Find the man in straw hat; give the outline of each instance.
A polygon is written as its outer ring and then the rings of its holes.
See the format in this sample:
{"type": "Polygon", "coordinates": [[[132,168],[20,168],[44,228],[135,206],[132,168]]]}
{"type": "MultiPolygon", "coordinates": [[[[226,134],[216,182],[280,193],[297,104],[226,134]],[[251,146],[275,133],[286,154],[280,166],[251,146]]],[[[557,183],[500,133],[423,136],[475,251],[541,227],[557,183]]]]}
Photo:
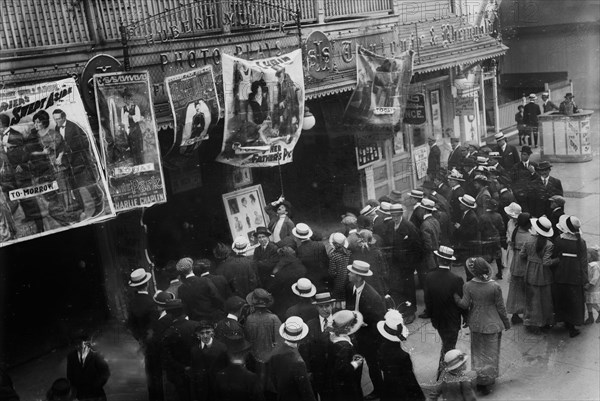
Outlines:
{"type": "Polygon", "coordinates": [[[292,316],[287,319],[279,328],[279,334],[283,338],[284,342],[276,348],[268,363],[271,374],[271,378],[277,394],[277,400],[284,401],[316,401],[306,366],[304,361],[298,350],[298,343],[308,335],[309,328],[300,317],[292,316]]]}
{"type": "Polygon", "coordinates": [[[292,316],[300,316],[304,321],[308,321],[317,317],[318,315],[317,309],[312,302],[312,298],[316,293],[316,288],[308,278],[300,278],[291,287],[292,292],[296,295],[296,303],[287,309],[284,318],[292,316]]]}
{"type": "MultiPolygon", "coordinates": [[[[435,210],[435,203],[429,199],[423,199],[420,206],[427,211],[423,218],[423,222],[420,229],[423,247],[423,256],[422,261],[417,270],[420,284],[425,290],[425,282],[427,274],[432,271],[437,267],[434,251],[438,250],[440,244],[441,228],[439,221],[432,215],[435,210]]],[[[429,316],[426,310],[423,314],[418,316],[422,318],[428,318],[429,316]]]]}
{"type": "Polygon", "coordinates": [[[227,280],[231,288],[234,295],[244,297],[253,290],[258,287],[259,279],[253,264],[253,258],[244,255],[250,248],[249,239],[245,236],[239,236],[234,239],[231,247],[234,252],[216,269],[216,274],[224,276],[227,280]]]}
{"type": "Polygon", "coordinates": [[[182,278],[182,284],[178,289],[179,297],[183,303],[187,314],[190,319],[198,321],[202,320],[217,321],[224,317],[223,306],[223,300],[216,287],[213,282],[206,277],[198,277],[193,272],[193,260],[190,258],[182,258],[177,263],[176,267],[182,278]]]}
{"type": "Polygon", "coordinates": [[[152,277],[152,273],[146,272],[142,267],[133,271],[130,275],[130,279],[128,285],[135,291],[129,305],[129,316],[127,322],[127,326],[131,330],[133,337],[143,345],[147,337],[151,322],[158,317],[158,311],[156,305],[148,292],[148,283],[152,277]]]}
{"type": "Polygon", "coordinates": [[[314,241],[310,238],[314,235],[312,230],[306,223],[298,223],[292,231],[293,235],[300,241],[296,252],[297,256],[307,269],[307,278],[316,286],[322,287],[326,286],[328,278],[327,271],[329,260],[325,246],[322,241],[314,241]]]}
{"type": "Polygon", "coordinates": [[[459,198],[465,195],[465,191],[462,185],[465,182],[464,175],[456,169],[452,169],[448,175],[447,178],[451,191],[450,197],[448,198],[452,212],[451,215],[452,222],[455,223],[459,222],[462,217],[462,214],[460,210],[460,205],[459,198]]]}
{"type": "Polygon", "coordinates": [[[377,352],[380,341],[376,327],[377,322],[383,319],[385,312],[385,305],[383,300],[376,290],[365,281],[365,277],[372,276],[373,274],[368,263],[356,259],[352,264],[347,267],[349,283],[346,293],[346,309],[360,312],[363,315],[366,325],[358,330],[356,337],[356,347],[359,353],[364,356],[369,367],[369,374],[374,387],[373,393],[369,394],[366,398],[373,399],[381,394],[382,386],[382,378],[379,368],[377,358],[377,352]]]}
{"type": "Polygon", "coordinates": [[[454,303],[454,292],[462,297],[463,285],[464,283],[462,278],[451,272],[450,268],[451,262],[456,260],[453,249],[446,246],[441,246],[434,253],[437,257],[438,268],[427,275],[426,281],[425,302],[426,309],[430,316],[433,327],[437,330],[442,341],[442,346],[440,354],[440,360],[438,368],[438,380],[444,368],[444,363],[443,359],[446,352],[454,348],[456,344],[461,326],[461,318],[465,323],[467,318],[467,313],[454,303]]]}
{"type": "Polygon", "coordinates": [[[539,106],[536,102],[537,96],[533,93],[528,96],[529,101],[524,107],[524,113],[523,118],[524,122],[528,129],[533,135],[534,141],[534,147],[537,148],[538,134],[538,116],[542,113],[539,106]]]}
{"type": "Polygon", "coordinates": [[[520,161],[520,157],[519,152],[515,146],[507,144],[507,139],[504,134],[504,133],[500,132],[494,135],[497,144],[493,148],[493,150],[499,153],[499,164],[506,170],[510,170],[512,166],[520,161]]]}

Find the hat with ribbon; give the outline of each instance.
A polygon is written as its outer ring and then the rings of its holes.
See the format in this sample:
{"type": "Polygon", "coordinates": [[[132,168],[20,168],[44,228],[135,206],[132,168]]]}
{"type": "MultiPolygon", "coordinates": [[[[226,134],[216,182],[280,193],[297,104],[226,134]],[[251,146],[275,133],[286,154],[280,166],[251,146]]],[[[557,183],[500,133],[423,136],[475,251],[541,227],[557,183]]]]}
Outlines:
{"type": "Polygon", "coordinates": [[[377,324],[377,328],[380,334],[385,338],[391,341],[396,342],[405,341],[409,334],[408,328],[404,325],[404,321],[401,313],[395,309],[391,309],[386,312],[383,321],[379,321],[377,324]]]}
{"type": "Polygon", "coordinates": [[[291,316],[280,326],[279,331],[281,337],[288,341],[295,342],[302,340],[308,334],[309,328],[300,317],[296,316],[291,316]]]}
{"type": "Polygon", "coordinates": [[[464,196],[459,197],[459,202],[465,206],[470,207],[468,208],[475,209],[476,207],[476,202],[474,198],[472,196],[468,195],[464,195],[464,196]]]}
{"type": "Polygon", "coordinates": [[[358,260],[354,260],[352,264],[347,266],[347,269],[351,272],[358,275],[363,276],[371,276],[374,274],[373,273],[370,269],[370,264],[366,262],[358,260]]]}
{"type": "Polygon", "coordinates": [[[548,218],[544,216],[539,217],[541,218],[532,218],[531,221],[533,229],[540,235],[545,237],[550,238],[554,235],[554,230],[553,232],[552,224],[548,218]]]}
{"type": "Polygon", "coordinates": [[[494,137],[496,141],[504,140],[506,139],[504,133],[500,132],[500,133],[495,134],[494,137]]]}
{"type": "Polygon", "coordinates": [[[511,202],[508,206],[504,207],[504,210],[506,214],[510,217],[515,219],[522,213],[522,209],[520,205],[515,202],[511,202]]]}
{"type": "Polygon", "coordinates": [[[232,244],[232,250],[237,254],[242,254],[249,250],[250,246],[249,240],[246,236],[242,236],[240,235],[235,238],[232,244]]]}
{"type": "Polygon", "coordinates": [[[150,280],[152,276],[151,273],[147,272],[142,268],[139,268],[135,270],[130,274],[130,279],[128,283],[129,287],[135,287],[140,286],[146,283],[150,280]]]}
{"type": "Polygon", "coordinates": [[[581,221],[577,217],[573,216],[565,215],[561,215],[557,224],[557,228],[564,233],[575,234],[580,232],[581,225],[581,221]]]}
{"type": "Polygon", "coordinates": [[[532,93],[527,97],[531,100],[535,100],[537,99],[537,95],[534,93],[532,93]]]}
{"type": "Polygon", "coordinates": [[[454,168],[453,168],[448,175],[448,177],[446,178],[457,181],[464,182],[465,180],[463,177],[463,176],[464,175],[454,168]]]}
{"type": "Polygon", "coordinates": [[[332,331],[337,334],[344,334],[351,335],[357,332],[363,325],[364,321],[364,317],[360,312],[356,311],[345,310],[341,310],[333,314],[332,319],[332,331]]]}
{"type": "Polygon", "coordinates": [[[298,223],[292,230],[292,234],[296,237],[300,239],[309,239],[313,236],[313,232],[311,229],[307,224],[303,223],[298,223]]]}
{"type": "Polygon", "coordinates": [[[315,294],[312,304],[317,305],[331,303],[336,301],[336,299],[332,298],[330,292],[321,292],[315,294]]]}
{"type": "Polygon", "coordinates": [[[390,205],[390,214],[402,214],[404,213],[404,209],[401,203],[395,203],[390,205]]]}
{"type": "Polygon", "coordinates": [[[435,205],[436,205],[434,201],[430,199],[426,198],[423,198],[420,203],[420,207],[429,211],[434,211],[436,210],[435,205]]]}
{"type": "Polygon", "coordinates": [[[381,202],[380,207],[380,211],[384,214],[389,215],[392,204],[388,202],[381,202]]]}
{"type": "Polygon", "coordinates": [[[456,258],[454,255],[454,250],[453,248],[442,245],[440,245],[438,250],[434,250],[433,253],[437,256],[444,259],[451,260],[456,260],[456,258]]]}
{"type": "Polygon", "coordinates": [[[335,247],[335,244],[348,248],[349,243],[345,235],[341,233],[338,232],[334,233],[330,236],[330,244],[335,247]]]}
{"type": "Polygon", "coordinates": [[[421,199],[425,196],[424,195],[423,191],[418,190],[414,189],[409,193],[409,196],[420,200],[421,199]]]}
{"type": "Polygon", "coordinates": [[[362,216],[368,216],[374,213],[378,210],[379,207],[375,207],[370,205],[367,205],[361,209],[359,213],[362,216]]]}
{"type": "Polygon", "coordinates": [[[444,355],[444,360],[445,368],[448,372],[454,370],[464,365],[467,361],[467,355],[458,349],[454,349],[449,351],[444,355]]]}
{"type": "Polygon", "coordinates": [[[316,294],[316,288],[309,279],[305,278],[301,278],[291,286],[292,292],[297,295],[304,298],[310,298],[316,294]]]}

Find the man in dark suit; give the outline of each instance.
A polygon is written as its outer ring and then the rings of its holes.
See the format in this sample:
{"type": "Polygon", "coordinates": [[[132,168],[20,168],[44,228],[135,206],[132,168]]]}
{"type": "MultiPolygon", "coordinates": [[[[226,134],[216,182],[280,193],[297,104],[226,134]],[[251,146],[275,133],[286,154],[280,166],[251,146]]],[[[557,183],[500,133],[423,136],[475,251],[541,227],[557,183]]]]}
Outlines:
{"type": "Polygon", "coordinates": [[[451,219],[453,223],[457,223],[462,219],[462,215],[460,205],[459,198],[466,194],[461,184],[465,182],[464,178],[462,173],[455,169],[453,169],[448,176],[448,184],[452,191],[449,199],[451,210],[451,219]]]}
{"type": "Polygon", "coordinates": [[[553,239],[560,234],[561,230],[557,229],[557,225],[561,216],[565,214],[564,210],[565,200],[564,196],[555,195],[549,198],[550,206],[551,213],[548,217],[552,223],[554,231],[554,235],[553,239]]]}
{"type": "Polygon", "coordinates": [[[244,337],[244,331],[242,326],[239,321],[242,314],[243,309],[246,305],[245,300],[235,295],[227,299],[224,304],[225,313],[227,313],[226,317],[218,322],[215,327],[215,336],[219,341],[225,342],[226,338],[233,336],[239,336],[244,337]]]}
{"type": "Polygon", "coordinates": [[[373,384],[374,389],[372,393],[365,397],[365,400],[372,400],[378,398],[382,393],[383,387],[383,381],[379,367],[377,353],[381,340],[376,327],[378,322],[384,318],[385,312],[385,305],[383,300],[374,288],[365,282],[365,277],[373,275],[369,264],[359,260],[355,260],[351,265],[347,267],[349,283],[346,290],[346,309],[358,311],[363,315],[365,325],[358,330],[356,334],[356,349],[365,359],[369,367],[369,375],[373,384]]]}
{"type": "Polygon", "coordinates": [[[438,332],[442,341],[438,371],[438,380],[444,369],[443,359],[446,352],[455,348],[461,325],[461,317],[466,323],[466,312],[456,305],[453,297],[455,293],[462,297],[463,283],[463,279],[450,271],[450,262],[456,260],[453,249],[445,246],[440,246],[440,248],[434,252],[437,257],[438,268],[428,274],[426,281],[425,304],[431,318],[432,325],[438,332]]]}
{"type": "Polygon", "coordinates": [[[534,163],[529,160],[532,153],[530,146],[523,146],[521,149],[521,161],[513,166],[511,173],[513,193],[518,204],[522,206],[523,212],[529,212],[528,197],[531,182],[535,177],[535,171],[536,163],[534,163]]]}
{"type": "Polygon", "coordinates": [[[520,161],[520,155],[516,147],[508,144],[506,138],[503,133],[499,133],[495,135],[496,145],[493,150],[498,152],[500,154],[499,163],[506,171],[510,170],[514,165],[520,161]]]}
{"type": "Polygon", "coordinates": [[[194,394],[194,400],[203,401],[210,401],[214,399],[214,379],[217,372],[225,368],[228,364],[227,349],[226,345],[222,342],[214,338],[215,333],[213,325],[206,321],[201,321],[195,329],[196,344],[192,347],[191,368],[192,385],[194,394]]]}
{"type": "Polygon", "coordinates": [[[106,395],[103,388],[110,376],[110,369],[105,359],[93,349],[90,335],[83,331],[81,331],[74,336],[75,344],[75,349],[70,352],[67,356],[67,368],[66,375],[71,384],[76,390],[78,400],[89,400],[106,401],[106,395]]]}
{"type": "Polygon", "coordinates": [[[239,400],[264,401],[264,396],[259,379],[256,374],[247,369],[246,360],[251,344],[242,337],[227,342],[227,350],[229,361],[228,366],[216,374],[215,381],[215,400],[239,400]]]}
{"type": "Polygon", "coordinates": [[[524,121],[524,108],[523,104],[518,106],[518,111],[515,115],[515,121],[517,126],[519,141],[519,146],[521,146],[527,142],[527,138],[529,138],[528,144],[531,145],[531,138],[524,121]]]}
{"type": "Polygon", "coordinates": [[[548,218],[552,213],[552,209],[550,206],[550,198],[555,195],[563,196],[563,189],[560,179],[550,176],[550,173],[552,165],[546,161],[541,161],[535,169],[537,174],[531,183],[531,187],[529,199],[529,211],[532,217],[540,217],[545,214],[548,218]]]}
{"type": "Polygon", "coordinates": [[[315,241],[311,240],[313,233],[309,226],[303,223],[298,223],[292,231],[292,234],[301,241],[296,251],[297,257],[307,269],[307,278],[316,286],[320,288],[327,286],[329,257],[328,257],[325,246],[322,241],[315,241]]]}
{"type": "Polygon", "coordinates": [[[254,234],[259,244],[259,246],[254,249],[253,259],[256,266],[260,282],[263,288],[279,259],[278,252],[277,254],[278,247],[270,241],[270,236],[273,234],[265,227],[257,227],[254,234]]]}
{"type": "Polygon", "coordinates": [[[77,210],[80,214],[86,210],[80,190],[85,187],[89,193],[94,203],[94,208],[93,215],[95,216],[101,213],[103,209],[104,199],[104,195],[97,182],[97,174],[89,141],[85,133],[78,125],[73,122],[68,120],[65,112],[59,108],[53,111],[53,118],[56,124],[56,129],[61,135],[65,141],[65,156],[71,169],[71,173],[68,178],[72,186],[77,205],[77,210]]]}
{"type": "MultiPolygon", "coordinates": [[[[462,215],[461,222],[455,224],[456,229],[455,234],[455,246],[457,249],[457,258],[460,264],[464,264],[467,258],[470,257],[481,255],[479,221],[477,214],[475,210],[477,206],[475,199],[469,195],[465,195],[459,198],[462,215]]],[[[468,279],[472,278],[470,272],[466,269],[468,279]]]]}
{"type": "MultiPolygon", "coordinates": [[[[437,267],[435,257],[433,252],[438,250],[440,244],[441,228],[438,219],[437,221],[433,215],[433,211],[435,210],[435,203],[429,199],[423,199],[421,207],[427,211],[424,217],[420,228],[421,234],[423,253],[422,261],[417,270],[420,284],[425,289],[426,275],[437,267]]],[[[423,318],[430,318],[427,309],[418,317],[423,318]]]]}
{"type": "MultiPolygon", "coordinates": [[[[529,102],[524,107],[524,112],[523,116],[524,122],[527,127],[528,131],[533,135],[534,143],[534,147],[537,148],[538,136],[538,117],[541,113],[540,106],[536,103],[537,97],[534,93],[529,95],[529,102]]],[[[531,144],[531,138],[529,143],[531,144]]]]}
{"type": "Polygon", "coordinates": [[[428,142],[430,149],[428,157],[427,174],[432,182],[438,175],[440,171],[441,163],[440,156],[441,158],[441,152],[439,148],[436,143],[436,139],[433,137],[428,138],[428,142]]]}
{"type": "Polygon", "coordinates": [[[164,401],[163,368],[161,350],[161,341],[164,333],[173,321],[173,317],[163,309],[167,301],[175,299],[175,297],[172,293],[165,291],[159,291],[154,294],[153,299],[160,311],[158,318],[152,321],[146,342],[145,357],[145,365],[148,385],[149,401],[164,401]]]}
{"type": "Polygon", "coordinates": [[[216,322],[225,316],[223,309],[223,300],[213,282],[206,277],[196,277],[193,272],[193,260],[190,258],[182,258],[177,263],[176,267],[179,272],[182,279],[182,284],[178,289],[179,297],[183,303],[187,314],[190,319],[198,321],[205,320],[216,322]]]}
{"type": "Polygon", "coordinates": [[[451,144],[452,150],[449,155],[448,160],[448,170],[455,168],[459,168],[461,164],[463,157],[463,151],[462,147],[459,143],[461,138],[451,137],[451,144]]]}
{"type": "Polygon", "coordinates": [[[158,312],[157,307],[152,297],[148,292],[148,283],[152,276],[151,273],[147,272],[142,268],[132,271],[128,285],[136,291],[130,303],[129,308],[128,326],[134,337],[143,347],[147,338],[151,323],[158,318],[158,312]]]}
{"type": "Polygon", "coordinates": [[[194,275],[199,277],[203,277],[208,279],[214,284],[221,299],[224,300],[228,299],[231,295],[231,289],[225,277],[221,275],[213,274],[210,271],[212,267],[212,262],[208,259],[198,259],[194,261],[193,268],[194,275]]]}

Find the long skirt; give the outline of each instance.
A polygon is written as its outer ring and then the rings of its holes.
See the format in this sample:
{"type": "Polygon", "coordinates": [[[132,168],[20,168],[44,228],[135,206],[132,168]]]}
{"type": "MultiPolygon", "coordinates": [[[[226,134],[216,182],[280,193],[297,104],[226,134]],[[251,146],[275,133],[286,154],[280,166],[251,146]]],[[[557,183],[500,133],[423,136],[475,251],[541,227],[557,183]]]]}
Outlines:
{"type": "Polygon", "coordinates": [[[477,374],[477,385],[493,385],[499,374],[499,359],[501,339],[502,332],[488,334],[475,332],[471,332],[471,362],[472,368],[477,374]]]}
{"type": "Polygon", "coordinates": [[[510,279],[509,289],[507,299],[506,308],[508,314],[523,314],[525,310],[526,296],[525,298],[526,290],[526,285],[523,277],[511,276],[510,279]]]}
{"type": "Polygon", "coordinates": [[[584,321],[585,305],[584,290],[582,285],[560,284],[555,283],[553,286],[554,312],[556,321],[570,323],[574,325],[582,325],[584,321]]]}
{"type": "Polygon", "coordinates": [[[523,318],[525,326],[530,326],[541,327],[554,324],[552,296],[552,289],[551,285],[535,286],[537,285],[526,284],[525,298],[525,310],[523,318]]]}

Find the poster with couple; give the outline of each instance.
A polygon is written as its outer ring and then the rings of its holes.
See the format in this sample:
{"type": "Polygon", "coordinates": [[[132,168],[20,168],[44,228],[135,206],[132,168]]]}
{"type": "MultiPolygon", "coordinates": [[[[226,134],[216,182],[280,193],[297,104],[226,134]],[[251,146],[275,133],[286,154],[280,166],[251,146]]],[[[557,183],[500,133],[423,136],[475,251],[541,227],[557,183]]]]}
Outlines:
{"type": "Polygon", "coordinates": [[[143,207],[148,207],[154,204],[166,202],[166,192],[159,150],[159,145],[150,86],[150,77],[147,71],[121,72],[94,75],[95,94],[98,114],[103,155],[111,197],[117,212],[143,207]]]}
{"type": "Polygon", "coordinates": [[[26,240],[105,220],[115,215],[96,145],[75,79],[69,78],[45,83],[0,90],[0,188],[0,247],[26,240]]]}
{"type": "Polygon", "coordinates": [[[404,115],[413,68],[413,52],[409,50],[391,58],[380,56],[359,46],[357,46],[357,85],[346,108],[344,119],[345,123],[350,125],[359,124],[363,126],[386,127],[395,127],[402,122],[404,115]]]}
{"type": "Polygon", "coordinates": [[[222,64],[225,106],[224,136],[222,150],[216,161],[240,167],[269,167],[292,162],[294,148],[301,134],[304,112],[304,82],[301,50],[296,50],[290,53],[266,59],[254,60],[246,60],[223,54],[222,64]]]}
{"type": "Polygon", "coordinates": [[[209,133],[219,120],[220,114],[220,108],[214,79],[212,66],[209,65],[198,69],[165,78],[165,86],[173,114],[175,131],[174,142],[169,151],[178,149],[180,154],[184,155],[189,154],[200,146],[201,141],[208,139],[209,133]]]}

